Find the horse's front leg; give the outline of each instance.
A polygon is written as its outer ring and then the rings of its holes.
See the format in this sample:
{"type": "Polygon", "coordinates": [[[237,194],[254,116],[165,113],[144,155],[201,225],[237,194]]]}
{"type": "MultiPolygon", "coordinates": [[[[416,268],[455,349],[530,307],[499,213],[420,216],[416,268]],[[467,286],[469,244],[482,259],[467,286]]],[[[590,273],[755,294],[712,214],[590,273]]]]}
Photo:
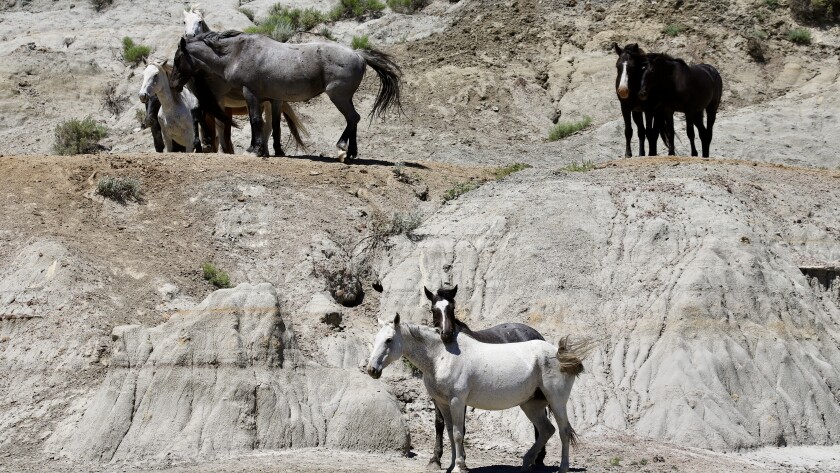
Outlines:
{"type": "Polygon", "coordinates": [[[453,397],[450,403],[450,412],[453,434],[455,457],[455,466],[451,473],[465,473],[470,470],[466,467],[464,444],[463,446],[465,431],[465,419],[466,405],[462,397],[453,397]]]}
{"type": "Polygon", "coordinates": [[[280,122],[281,102],[277,100],[272,100],[270,108],[270,114],[272,122],[273,148],[274,148],[275,156],[281,157],[286,155],[285,154],[282,148],[280,122]]]}
{"type": "Polygon", "coordinates": [[[637,111],[632,112],[632,117],[635,124],[636,124],[639,141],[639,156],[645,156],[645,145],[646,129],[642,113],[643,112],[637,111]]]}
{"type": "Polygon", "coordinates": [[[625,157],[631,157],[632,155],[631,144],[633,133],[631,121],[631,110],[629,106],[625,106],[622,101],[622,113],[624,120],[625,130],[626,146],[625,157]]]}
{"type": "Polygon", "coordinates": [[[442,412],[435,402],[435,441],[433,455],[429,461],[426,469],[433,471],[441,470],[441,463],[440,463],[443,451],[443,432],[445,428],[445,423],[442,412]]]}
{"type": "Polygon", "coordinates": [[[262,132],[264,124],[262,117],[262,111],[261,102],[258,96],[253,93],[249,88],[243,86],[243,93],[247,106],[252,131],[251,146],[248,151],[254,152],[259,156],[264,157],[268,156],[267,146],[263,141],[262,132]]]}
{"type": "Polygon", "coordinates": [[[655,118],[656,114],[652,111],[645,112],[646,129],[646,133],[648,144],[648,155],[653,156],[657,155],[657,142],[660,132],[660,128],[662,125],[662,120],[655,118]]]}

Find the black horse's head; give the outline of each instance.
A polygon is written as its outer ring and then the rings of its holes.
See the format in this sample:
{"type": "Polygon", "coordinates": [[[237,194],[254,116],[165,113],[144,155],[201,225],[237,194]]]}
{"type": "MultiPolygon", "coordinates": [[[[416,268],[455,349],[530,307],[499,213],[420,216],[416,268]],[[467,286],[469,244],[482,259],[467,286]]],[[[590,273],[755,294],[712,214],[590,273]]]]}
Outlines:
{"type": "Polygon", "coordinates": [[[620,100],[629,99],[634,91],[638,91],[641,82],[641,78],[645,68],[645,53],[636,43],[628,44],[622,49],[617,43],[613,43],[613,48],[618,56],[616,64],[617,71],[616,84],[616,92],[620,100]]]}
{"type": "Polygon", "coordinates": [[[455,298],[458,288],[457,285],[450,289],[439,288],[435,295],[424,286],[424,291],[426,296],[431,302],[431,309],[433,320],[433,326],[440,330],[441,339],[444,343],[448,343],[454,339],[456,330],[455,305],[455,298]]]}
{"type": "Polygon", "coordinates": [[[195,72],[193,61],[187,49],[187,44],[186,39],[182,37],[180,41],[173,60],[173,70],[170,79],[170,86],[174,89],[178,91],[182,90],[184,86],[193,76],[195,72]]]}
{"type": "Polygon", "coordinates": [[[668,56],[657,53],[650,53],[645,56],[644,69],[641,77],[641,81],[638,96],[642,100],[648,100],[657,87],[661,77],[667,73],[668,65],[668,56]]]}

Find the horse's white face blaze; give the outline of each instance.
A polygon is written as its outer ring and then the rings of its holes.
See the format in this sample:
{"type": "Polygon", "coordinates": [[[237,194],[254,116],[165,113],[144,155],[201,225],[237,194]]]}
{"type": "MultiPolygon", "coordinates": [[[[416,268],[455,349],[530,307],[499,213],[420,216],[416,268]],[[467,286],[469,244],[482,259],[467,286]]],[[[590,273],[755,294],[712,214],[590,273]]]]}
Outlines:
{"type": "Polygon", "coordinates": [[[393,322],[384,325],[377,334],[374,343],[367,367],[367,373],[376,380],[381,376],[383,370],[402,355],[402,340],[400,332],[396,328],[393,322]]]}
{"type": "Polygon", "coordinates": [[[617,92],[620,98],[624,99],[628,98],[630,93],[629,86],[628,65],[626,60],[622,64],[623,67],[619,85],[617,92]]]}
{"type": "Polygon", "coordinates": [[[184,35],[187,37],[192,37],[202,33],[202,29],[203,15],[200,14],[193,11],[184,11],[184,18],[185,30],[184,35]]]}
{"type": "Polygon", "coordinates": [[[139,98],[142,103],[146,103],[151,96],[157,96],[159,91],[160,83],[159,78],[160,70],[156,65],[150,64],[145,68],[143,75],[143,82],[139,92],[139,98]]]}
{"type": "Polygon", "coordinates": [[[442,334],[450,334],[454,331],[454,327],[451,326],[451,322],[447,316],[447,309],[450,303],[446,300],[439,300],[434,304],[434,308],[440,312],[441,316],[440,330],[442,334]]]}

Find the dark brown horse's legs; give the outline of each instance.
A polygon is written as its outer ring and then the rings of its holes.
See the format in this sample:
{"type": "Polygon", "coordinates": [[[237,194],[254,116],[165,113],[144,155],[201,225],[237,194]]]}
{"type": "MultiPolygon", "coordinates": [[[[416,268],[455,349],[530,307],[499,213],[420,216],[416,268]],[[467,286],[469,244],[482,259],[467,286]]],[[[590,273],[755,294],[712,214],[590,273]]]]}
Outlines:
{"type": "Polygon", "coordinates": [[[625,126],[625,130],[626,148],[625,157],[632,157],[631,143],[633,135],[631,120],[631,112],[629,108],[622,106],[622,112],[624,120],[625,126]]]}
{"type": "Polygon", "coordinates": [[[262,117],[262,109],[260,99],[249,89],[243,86],[243,94],[247,105],[251,127],[252,136],[251,141],[251,146],[248,151],[253,152],[262,157],[268,157],[267,144],[263,142],[262,135],[262,131],[264,124],[262,117]]]}
{"type": "Polygon", "coordinates": [[[445,427],[445,423],[440,409],[435,404],[435,442],[433,455],[428,464],[428,470],[441,470],[441,459],[443,452],[443,432],[445,427]]]}
{"type": "Polygon", "coordinates": [[[638,112],[634,111],[632,114],[633,121],[635,122],[637,128],[637,132],[639,140],[639,156],[645,156],[645,143],[644,143],[646,134],[644,121],[643,117],[642,112],[638,112]]]}

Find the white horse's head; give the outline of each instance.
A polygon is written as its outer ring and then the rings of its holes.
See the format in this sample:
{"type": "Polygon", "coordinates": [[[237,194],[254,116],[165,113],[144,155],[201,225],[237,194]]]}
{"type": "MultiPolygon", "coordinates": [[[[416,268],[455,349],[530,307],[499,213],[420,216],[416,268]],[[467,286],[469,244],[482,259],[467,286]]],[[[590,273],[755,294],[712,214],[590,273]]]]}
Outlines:
{"type": "Polygon", "coordinates": [[[187,37],[192,37],[205,32],[210,31],[204,20],[204,10],[197,5],[192,5],[190,10],[184,10],[184,22],[185,28],[184,35],[187,37]]]}
{"type": "Polygon", "coordinates": [[[142,103],[146,103],[151,96],[158,96],[163,91],[165,87],[169,87],[168,78],[166,73],[163,69],[164,64],[149,64],[144,71],[143,76],[143,81],[139,93],[139,98],[142,103]]]}
{"type": "Polygon", "coordinates": [[[385,368],[393,362],[401,357],[403,348],[402,334],[399,328],[399,321],[400,317],[398,313],[392,322],[388,323],[380,322],[381,327],[375,338],[373,349],[371,353],[367,367],[367,373],[375,379],[379,378],[385,368]]]}

